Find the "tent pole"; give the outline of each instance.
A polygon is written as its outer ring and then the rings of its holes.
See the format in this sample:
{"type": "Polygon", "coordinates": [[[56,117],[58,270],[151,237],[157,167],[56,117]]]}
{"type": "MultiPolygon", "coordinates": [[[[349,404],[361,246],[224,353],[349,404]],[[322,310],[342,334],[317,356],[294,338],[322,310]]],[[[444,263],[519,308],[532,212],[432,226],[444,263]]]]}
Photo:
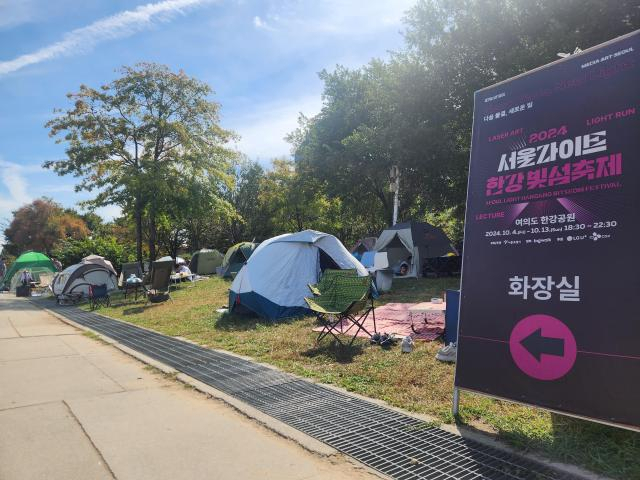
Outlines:
{"type": "Polygon", "coordinates": [[[399,198],[400,176],[399,169],[397,166],[393,166],[391,172],[392,190],[394,194],[393,212],[392,225],[396,225],[397,221],[399,206],[399,198]]]}

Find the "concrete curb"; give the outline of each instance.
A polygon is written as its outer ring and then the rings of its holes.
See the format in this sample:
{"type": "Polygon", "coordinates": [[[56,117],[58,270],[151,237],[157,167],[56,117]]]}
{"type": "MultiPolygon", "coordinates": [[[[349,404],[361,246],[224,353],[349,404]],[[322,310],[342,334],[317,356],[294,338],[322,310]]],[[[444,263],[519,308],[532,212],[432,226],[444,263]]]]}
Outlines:
{"type": "MultiPolygon", "coordinates": [[[[86,327],[64,317],[36,302],[30,302],[62,321],[83,331],[90,331],[102,340],[144,363],[154,367],[167,374],[174,375],[176,379],[211,397],[221,401],[230,406],[235,410],[277,434],[296,443],[309,452],[325,457],[342,455],[339,451],[260,411],[231,396],[132,349],[90,328],[86,327]]],[[[445,431],[506,452],[534,461],[565,473],[578,476],[588,480],[613,480],[608,477],[599,475],[578,466],[549,460],[537,454],[519,451],[509,446],[487,433],[482,432],[471,427],[443,424],[434,417],[428,415],[409,412],[393,406],[382,400],[370,398],[344,389],[340,387],[291,374],[299,378],[350,396],[364,400],[429,423],[433,423],[445,431]]],[[[256,363],[276,371],[282,371],[276,367],[233,352],[209,347],[205,348],[256,363]]],[[[344,455],[353,464],[382,478],[389,478],[376,471],[344,455]]],[[[200,346],[197,342],[181,337],[174,337],[186,342],[200,346]]],[[[134,325],[150,332],[160,333],[145,327],[134,325]]],[[[102,315],[108,318],[123,323],[128,323],[115,318],[102,315]]]]}

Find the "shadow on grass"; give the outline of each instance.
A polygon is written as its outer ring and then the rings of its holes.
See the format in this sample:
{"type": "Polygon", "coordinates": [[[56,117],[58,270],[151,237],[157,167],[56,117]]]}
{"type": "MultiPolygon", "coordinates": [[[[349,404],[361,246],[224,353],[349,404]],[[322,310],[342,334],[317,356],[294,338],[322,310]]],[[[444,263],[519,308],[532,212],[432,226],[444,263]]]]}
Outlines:
{"type": "Polygon", "coordinates": [[[283,319],[276,321],[270,320],[255,316],[246,314],[240,315],[241,314],[223,313],[217,321],[214,327],[216,329],[230,332],[233,331],[247,331],[254,330],[259,326],[263,326],[267,327],[272,326],[292,323],[296,318],[283,319]]]}
{"type": "MultiPolygon", "coordinates": [[[[141,305],[131,305],[131,307],[123,309],[122,314],[124,316],[141,314],[152,308],[163,304],[161,303],[146,303],[141,305]]],[[[123,304],[123,306],[127,304],[123,304]]]]}
{"type": "Polygon", "coordinates": [[[327,339],[300,354],[303,356],[309,358],[322,357],[327,357],[339,363],[344,364],[352,363],[355,357],[362,354],[364,351],[364,344],[357,342],[350,346],[340,344],[334,338],[330,341],[327,339]]]}

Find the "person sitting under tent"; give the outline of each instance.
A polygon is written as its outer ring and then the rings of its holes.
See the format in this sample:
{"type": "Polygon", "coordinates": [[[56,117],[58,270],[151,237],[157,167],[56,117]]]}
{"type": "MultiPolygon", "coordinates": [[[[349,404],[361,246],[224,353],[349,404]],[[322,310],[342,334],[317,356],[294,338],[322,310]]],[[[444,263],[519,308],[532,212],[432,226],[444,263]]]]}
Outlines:
{"type": "Polygon", "coordinates": [[[400,276],[406,276],[409,271],[410,266],[412,258],[412,256],[408,256],[406,260],[399,263],[393,270],[394,270],[394,274],[400,276]]]}
{"type": "Polygon", "coordinates": [[[188,274],[190,275],[192,273],[188,266],[187,267],[186,263],[177,263],[175,268],[175,272],[177,273],[188,274]]]}
{"type": "Polygon", "coordinates": [[[30,285],[35,282],[34,281],[32,274],[27,270],[26,269],[22,271],[19,280],[21,284],[21,285],[26,286],[30,285]]]}
{"type": "Polygon", "coordinates": [[[188,280],[193,281],[194,276],[189,268],[186,263],[180,263],[175,265],[175,273],[174,278],[178,281],[184,281],[188,280]]]}

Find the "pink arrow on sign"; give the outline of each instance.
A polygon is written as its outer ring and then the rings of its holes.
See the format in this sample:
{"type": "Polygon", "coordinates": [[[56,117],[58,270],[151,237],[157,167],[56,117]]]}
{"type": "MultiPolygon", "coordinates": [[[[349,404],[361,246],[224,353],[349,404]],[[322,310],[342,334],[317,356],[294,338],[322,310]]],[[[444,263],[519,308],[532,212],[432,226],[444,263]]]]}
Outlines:
{"type": "Polygon", "coordinates": [[[556,380],[567,374],[574,365],[577,354],[577,347],[575,339],[571,331],[563,322],[552,316],[544,314],[536,314],[524,318],[518,322],[512,331],[509,342],[511,355],[518,368],[530,377],[540,380],[556,380]]]}

